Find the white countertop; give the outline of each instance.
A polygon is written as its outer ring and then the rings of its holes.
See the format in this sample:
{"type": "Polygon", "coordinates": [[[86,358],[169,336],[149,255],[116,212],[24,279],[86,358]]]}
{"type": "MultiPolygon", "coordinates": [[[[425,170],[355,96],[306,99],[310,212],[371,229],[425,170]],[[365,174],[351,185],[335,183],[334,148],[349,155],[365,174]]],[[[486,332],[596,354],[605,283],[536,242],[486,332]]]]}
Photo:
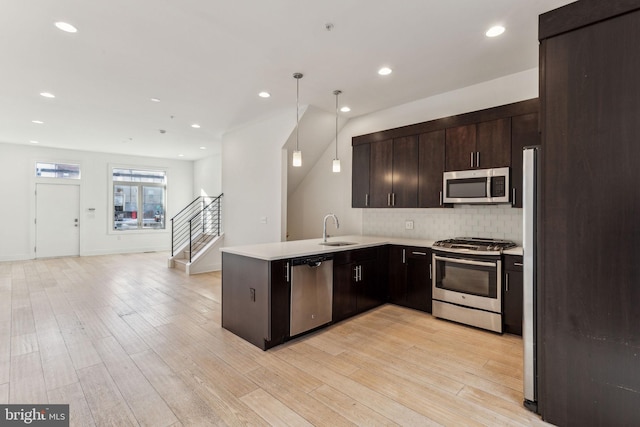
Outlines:
{"type": "Polygon", "coordinates": [[[352,242],[352,245],[340,246],[330,246],[320,245],[322,238],[314,239],[281,242],[261,244],[227,247],[220,248],[222,252],[244,256],[269,261],[307,256],[312,255],[331,253],[389,244],[422,247],[431,247],[436,240],[422,239],[412,239],[375,236],[347,235],[349,236],[334,236],[328,239],[328,242],[352,242]]]}
{"type": "Polygon", "coordinates": [[[511,248],[503,251],[503,254],[510,255],[514,255],[523,256],[523,248],[518,246],[518,247],[511,248]]]}

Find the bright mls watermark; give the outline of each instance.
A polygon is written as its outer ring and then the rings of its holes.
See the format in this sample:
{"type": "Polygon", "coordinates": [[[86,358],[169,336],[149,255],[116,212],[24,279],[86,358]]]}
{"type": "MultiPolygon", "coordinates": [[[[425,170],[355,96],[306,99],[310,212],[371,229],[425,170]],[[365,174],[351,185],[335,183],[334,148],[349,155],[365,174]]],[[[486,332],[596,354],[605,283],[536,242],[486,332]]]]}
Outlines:
{"type": "Polygon", "coordinates": [[[9,405],[0,405],[0,427],[28,426],[47,427],[69,427],[69,404],[31,405],[11,404],[9,405]]]}

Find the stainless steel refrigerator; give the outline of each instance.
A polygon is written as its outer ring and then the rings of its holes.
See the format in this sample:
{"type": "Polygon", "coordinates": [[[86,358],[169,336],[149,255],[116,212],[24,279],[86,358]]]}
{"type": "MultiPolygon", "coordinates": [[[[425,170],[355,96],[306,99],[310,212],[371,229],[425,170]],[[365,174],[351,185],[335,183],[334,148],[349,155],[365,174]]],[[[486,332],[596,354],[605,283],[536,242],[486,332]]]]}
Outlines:
{"type": "Polygon", "coordinates": [[[537,310],[537,254],[538,249],[537,240],[537,224],[539,201],[538,190],[539,186],[540,146],[525,147],[523,151],[523,280],[523,323],[524,365],[524,406],[534,412],[538,413],[537,396],[537,329],[536,324],[537,318],[536,314],[537,310]]]}

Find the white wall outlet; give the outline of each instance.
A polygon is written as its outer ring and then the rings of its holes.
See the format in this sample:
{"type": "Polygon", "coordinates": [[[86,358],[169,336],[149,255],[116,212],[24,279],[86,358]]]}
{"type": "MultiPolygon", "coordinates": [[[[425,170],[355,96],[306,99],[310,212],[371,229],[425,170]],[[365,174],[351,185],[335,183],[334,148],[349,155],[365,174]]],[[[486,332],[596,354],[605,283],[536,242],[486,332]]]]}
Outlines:
{"type": "Polygon", "coordinates": [[[413,230],[414,228],[414,221],[412,220],[406,220],[405,223],[405,229],[408,230],[413,230]]]}

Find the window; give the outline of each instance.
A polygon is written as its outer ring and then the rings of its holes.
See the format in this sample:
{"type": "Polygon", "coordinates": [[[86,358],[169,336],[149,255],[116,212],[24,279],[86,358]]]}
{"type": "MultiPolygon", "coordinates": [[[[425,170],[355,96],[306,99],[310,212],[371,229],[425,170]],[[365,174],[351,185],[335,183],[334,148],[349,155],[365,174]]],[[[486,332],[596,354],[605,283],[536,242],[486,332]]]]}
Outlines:
{"type": "Polygon", "coordinates": [[[166,171],[155,171],[132,169],[112,168],[113,192],[113,208],[114,216],[113,229],[118,230],[165,229],[166,171]]]}
{"type": "Polygon", "coordinates": [[[80,179],[80,166],[76,164],[48,163],[50,162],[36,162],[36,177],[51,178],[74,179],[80,179]]]}

